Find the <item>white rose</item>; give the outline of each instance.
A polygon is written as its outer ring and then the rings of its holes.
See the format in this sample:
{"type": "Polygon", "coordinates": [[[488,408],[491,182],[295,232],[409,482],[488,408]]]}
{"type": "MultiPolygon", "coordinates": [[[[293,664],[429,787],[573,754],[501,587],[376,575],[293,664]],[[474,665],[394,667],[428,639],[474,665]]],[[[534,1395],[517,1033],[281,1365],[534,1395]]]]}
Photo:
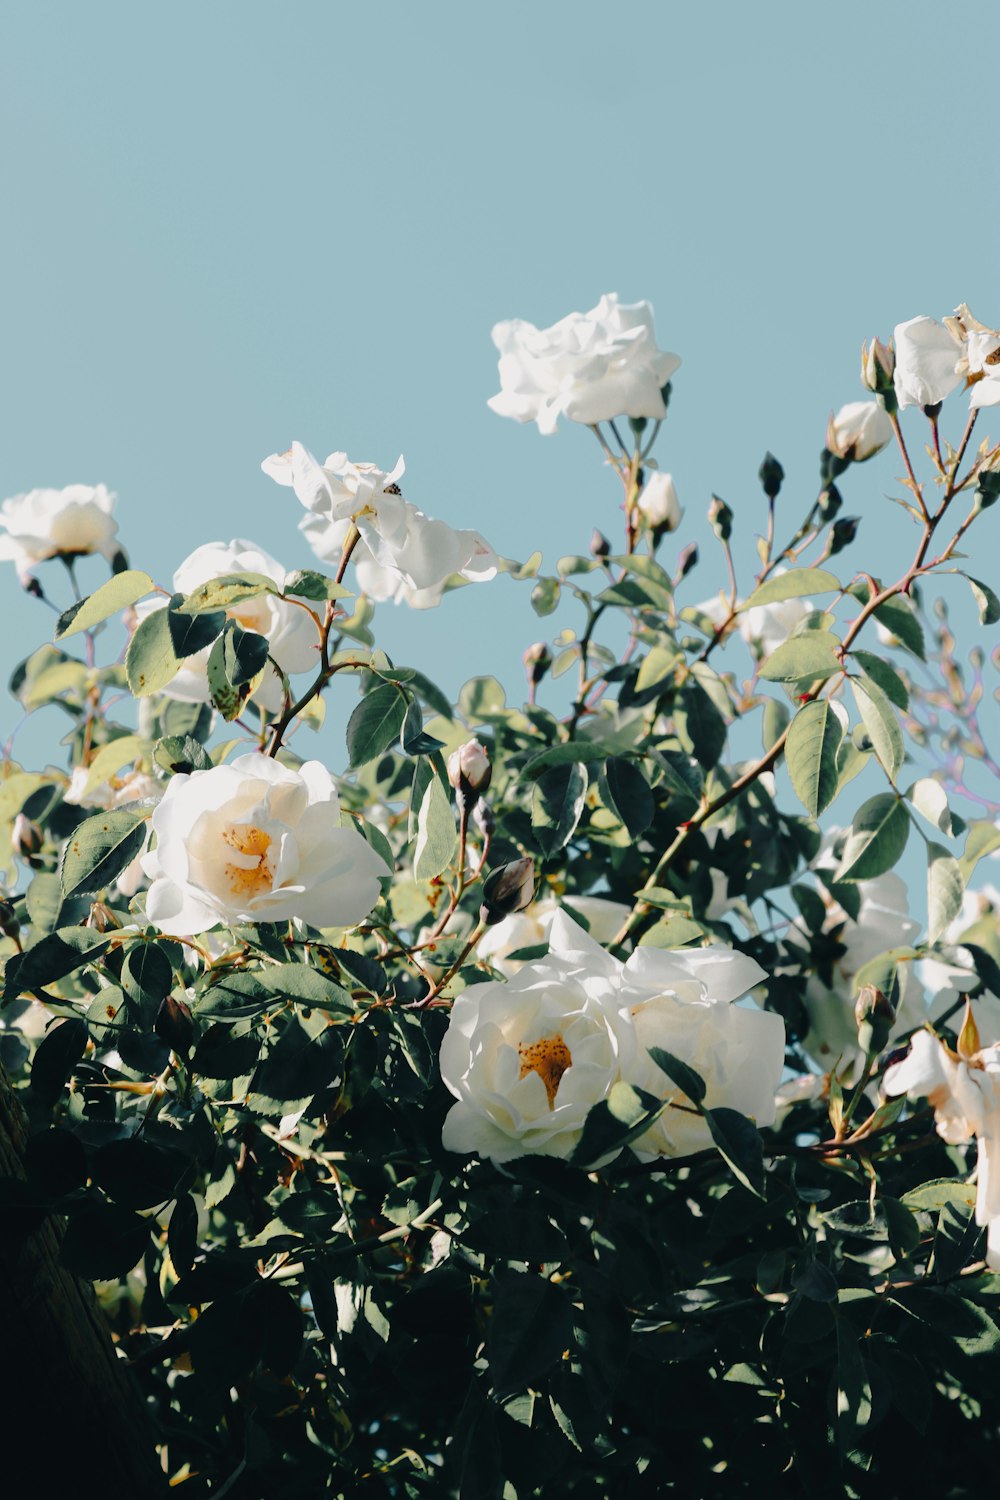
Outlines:
{"type": "MultiPolygon", "coordinates": [[[[811,601],[801,598],[792,598],[770,604],[755,606],[741,614],[739,627],[741,636],[762,659],[771,654],[812,611],[811,601]]],[[[777,569],[774,576],[785,570],[777,569]]]]}
{"type": "Polygon", "coordinates": [[[701,1115],[690,1112],[692,1105],[649,1056],[651,1046],[669,1051],[692,1067],[706,1083],[706,1107],[725,1106],[739,1111],[762,1126],[775,1120],[775,1095],[784,1065],[784,1024],[777,1014],[733,1003],[767,975],[752,958],[718,944],[700,949],[668,951],[641,946],[628,960],[621,973],[619,1003],[631,1024],[621,1036],[622,1078],[642,1090],[685,1107],[667,1108],[652,1128],[631,1146],[644,1160],[659,1155],[685,1155],[711,1147],[712,1137],[701,1115]]]}
{"type": "MultiPolygon", "coordinates": [[[[933,1023],[950,1013],[963,995],[979,983],[971,956],[962,946],[965,941],[990,948],[995,938],[1000,907],[1000,890],[989,883],[976,890],[965,889],[959,912],[942,935],[940,946],[955,950],[955,962],[945,956],[923,959],[918,966],[921,983],[930,997],[928,1017],[933,1023]]],[[[1000,997],[986,990],[975,1002],[975,1017],[980,1033],[989,1042],[1000,1042],[1000,997]]]]}
{"type": "Polygon", "coordinates": [[[894,335],[896,361],[894,375],[895,391],[900,407],[915,406],[924,407],[940,403],[956,388],[962,377],[956,367],[962,354],[962,345],[947,328],[928,316],[920,316],[895,326],[894,335]]]}
{"type": "Polygon", "coordinates": [[[651,527],[673,531],[679,526],[683,515],[671,473],[654,471],[648,477],[636,500],[636,507],[645,523],[651,527]]]}
{"type": "Polygon", "coordinates": [[[20,576],[25,577],[33,565],[57,555],[74,556],[98,552],[111,562],[119,549],[116,539],[117,525],[112,516],[114,497],[104,485],[90,486],[76,483],[61,490],[37,489],[4,501],[0,511],[0,526],[6,534],[0,536],[0,560],[14,561],[20,576]]]}
{"type": "MultiPolygon", "coordinates": [[[[316,669],[318,659],[316,626],[306,611],[299,606],[272,595],[264,595],[235,604],[225,613],[242,627],[268,638],[270,654],[288,676],[316,669]]],[[[280,563],[251,541],[236,538],[228,543],[214,542],[201,545],[180,564],[173,577],[174,591],[188,595],[209,581],[230,573],[259,573],[271,579],[279,590],[285,586],[286,572],[280,563]]],[[[165,696],[185,702],[206,703],[211,701],[206,670],[211,647],[184,659],[181,669],[163,691],[165,696]]],[[[283,700],[282,681],[272,665],[267,663],[262,680],[252,695],[253,701],[272,714],[280,710],[283,700]]],[[[135,607],[140,618],[165,605],[166,601],[150,599],[135,607]]]]}
{"type": "Polygon", "coordinates": [[[338,562],[353,523],[362,537],[354,556],[359,584],[375,600],[391,599],[421,608],[437,605],[447,580],[455,573],[473,583],[493,579],[499,566],[497,556],[477,531],[453,529],[445,523],[430,518],[400,495],[397,482],[405,470],[401,457],[392,471],[387,474],[371,464],[352,464],[343,453],[330,454],[322,465],[297,441],[286,453],[271,455],[262,462],[263,471],[284,486],[291,487],[309,513],[300,524],[318,558],[329,563],[338,562]]]}
{"type": "Polygon", "coordinates": [[[317,928],[351,926],[362,920],[379,899],[379,878],[392,873],[353,826],[341,826],[339,798],[331,775],[318,761],[309,761],[294,771],[257,752],[207,770],[173,776],[151,822],[157,845],[144,859],[144,869],[152,882],[146,902],[147,919],[166,933],[183,936],[207,931],[218,923],[267,922],[297,919],[317,928]]]}
{"type": "Polygon", "coordinates": [[[439,1056],[442,1080],[456,1099],[445,1120],[441,1139],[446,1149],[460,1154],[470,1153],[502,1163],[530,1153],[567,1158],[579,1142],[588,1110],[606,1096],[618,1077],[618,1035],[614,1025],[615,961],[598,949],[599,960],[587,965],[561,955],[558,940],[562,924],[573,925],[561,914],[553,921],[553,949],[545,960],[525,966],[510,981],[492,981],[465,989],[455,1000],[439,1056]]]}
{"type": "Polygon", "coordinates": [[[561,903],[553,896],[544,897],[524,910],[504,917],[499,923],[489,927],[477,946],[478,957],[489,961],[493,968],[508,977],[517,973],[523,966],[523,961],[510,959],[509,955],[522,949],[540,946],[548,941],[552,924],[561,905],[583,917],[593,938],[600,944],[609,943],[630,914],[629,906],[600,897],[573,894],[562,897],[561,903]]]}
{"type": "Polygon", "coordinates": [[[937,1038],[923,1029],[914,1035],[908,1057],[886,1070],[884,1089],[888,1095],[907,1094],[911,1099],[927,1098],[935,1110],[936,1129],[945,1141],[954,1146],[976,1137],[978,1153],[977,1192],[974,1221],[987,1229],[987,1264],[994,1269],[1000,1268],[1000,1047],[994,1045],[956,1058],[937,1038]]]}
{"type": "Polygon", "coordinates": [[[860,401],[845,404],[830,420],[827,431],[826,448],[838,457],[856,462],[863,462],[881,451],[893,440],[894,432],[889,418],[881,404],[875,401],[860,401]]]}
{"type": "Polygon", "coordinates": [[[972,387],[970,394],[970,408],[975,409],[1000,404],[1000,336],[990,330],[969,332],[966,343],[969,375],[980,377],[972,387]]]}
{"type": "Polygon", "coordinates": [[[680,357],[657,349],[650,303],[619,304],[616,294],[607,294],[588,314],[574,312],[545,330],[519,319],[497,323],[491,333],[499,354],[500,392],[488,401],[493,412],[522,421],[536,421],[542,434],[554,433],[559,415],[589,425],[620,416],[661,419],[666,415],[661,390],[680,366],[680,357]]]}

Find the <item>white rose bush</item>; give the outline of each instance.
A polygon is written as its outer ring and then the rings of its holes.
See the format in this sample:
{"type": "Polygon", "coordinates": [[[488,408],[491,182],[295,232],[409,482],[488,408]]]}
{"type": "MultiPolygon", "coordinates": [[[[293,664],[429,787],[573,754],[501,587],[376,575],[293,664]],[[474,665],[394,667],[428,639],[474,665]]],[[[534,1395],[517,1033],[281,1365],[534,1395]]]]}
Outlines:
{"type": "Polygon", "coordinates": [[[409,500],[405,470],[334,452],[321,463],[298,441],[262,460],[288,524],[279,562],[254,541],[200,542],[167,579],[130,562],[104,485],[32,490],[0,508],[0,554],[54,633],[16,666],[9,686],[19,714],[2,761],[0,1115],[17,1147],[0,1155],[5,1244],[54,1225],[62,1268],[98,1289],[108,1346],[137,1402],[131,1432],[153,1463],[147,1488],[244,1500],[303,1500],[318,1495],[520,1500],[533,1496],[883,1495],[989,1492],[998,1430],[988,1416],[1000,1370],[1000,911],[990,868],[1000,849],[1000,759],[991,748],[987,651],[958,637],[1000,623],[987,512],[1000,494],[1000,447],[985,426],[1000,397],[1000,337],[969,312],[911,318],[862,348],[862,397],[836,406],[826,426],[816,498],[795,510],[781,462],[765,455],[758,499],[732,504],[673,480],[665,424],[681,358],[659,347],[651,305],[609,296],[548,326],[499,321],[497,414],[590,447],[609,492],[587,553],[518,562],[409,500]],[[463,586],[526,590],[509,683],[475,676],[452,703],[427,663],[394,662],[378,644],[378,606],[442,610],[463,586]],[[41,770],[17,760],[20,724],[44,708],[66,732],[41,770]],[[865,512],[890,504],[901,559],[864,556],[865,512]],[[705,502],[712,552],[700,558],[689,528],[705,502]]]}

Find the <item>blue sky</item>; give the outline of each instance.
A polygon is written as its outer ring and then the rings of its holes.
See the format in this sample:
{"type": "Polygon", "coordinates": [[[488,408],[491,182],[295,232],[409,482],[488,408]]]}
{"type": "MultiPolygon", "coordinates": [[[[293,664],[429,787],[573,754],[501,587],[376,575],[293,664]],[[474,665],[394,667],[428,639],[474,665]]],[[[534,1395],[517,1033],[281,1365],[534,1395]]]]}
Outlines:
{"type": "MultiPolygon", "coordinates": [[[[118,492],[121,533],[134,561],[163,579],[201,541],[245,535],[293,566],[308,564],[296,501],[259,472],[260,458],[297,436],[321,456],[336,448],[386,466],[405,453],[408,498],[454,525],[478,527],[507,556],[584,550],[593,525],[614,532],[619,497],[589,434],[565,424],[554,438],[493,416],[485,402],[496,387],[490,325],[513,314],[545,324],[609,291],[654,301],[660,343],[684,357],[659,458],[673,472],[688,517],[665,557],[693,536],[706,543],[705,508],[713,490],[733,505],[747,577],[763,509],[755,472],[766,448],[785,463],[788,523],[812,500],[828,410],[858,396],[860,340],[922,311],[939,316],[966,298],[984,321],[1000,322],[995,245],[1000,198],[955,56],[991,55],[1000,36],[997,12],[985,4],[961,6],[961,47],[939,5],[663,4],[348,5],[221,0],[159,7],[24,3],[6,11],[0,62],[3,190],[0,493],[99,479],[118,492]]],[[[439,611],[380,610],[378,637],[397,661],[426,669],[452,691],[471,674],[493,672],[520,694],[522,647],[573,616],[536,621],[524,586],[505,579],[447,597],[439,611]]],[[[887,455],[846,477],[846,510],[864,517],[857,553],[901,569],[912,548],[907,518],[884,498],[899,466],[887,455]]],[[[51,616],[20,592],[5,575],[4,671],[50,630],[51,616]]],[[[351,702],[331,703],[332,764],[351,702]]],[[[711,593],[720,576],[706,561],[690,597],[711,593]]],[[[965,403],[954,397],[945,430],[960,432],[965,403]]]]}

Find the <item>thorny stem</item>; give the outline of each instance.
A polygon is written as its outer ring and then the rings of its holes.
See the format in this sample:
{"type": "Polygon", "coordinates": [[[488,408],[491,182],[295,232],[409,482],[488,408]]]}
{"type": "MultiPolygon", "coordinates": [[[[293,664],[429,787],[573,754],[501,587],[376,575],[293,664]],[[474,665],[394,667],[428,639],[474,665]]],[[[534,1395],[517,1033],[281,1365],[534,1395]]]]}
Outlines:
{"type": "Polygon", "coordinates": [[[486,928],[486,922],[480,921],[458,956],[452,964],[425,996],[414,1002],[410,1008],[417,1009],[425,1009],[434,1005],[447,985],[461,967],[465,960],[481,938],[486,928]]]}

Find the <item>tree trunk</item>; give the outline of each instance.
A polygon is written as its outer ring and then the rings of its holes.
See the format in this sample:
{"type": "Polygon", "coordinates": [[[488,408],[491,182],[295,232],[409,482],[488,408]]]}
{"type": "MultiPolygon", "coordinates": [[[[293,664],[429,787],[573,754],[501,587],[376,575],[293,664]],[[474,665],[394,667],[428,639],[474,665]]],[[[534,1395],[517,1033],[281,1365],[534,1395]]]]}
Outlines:
{"type": "MultiPolygon", "coordinates": [[[[144,1497],[159,1494],[165,1482],[155,1453],[153,1424],[124,1361],[119,1358],[91,1286],[78,1280],[58,1263],[63,1223],[50,1215],[37,1227],[26,1227],[15,1214],[0,1221],[0,1433],[2,1437],[4,1490],[11,1495],[32,1493],[44,1500],[92,1478],[101,1493],[144,1497]],[[15,1478],[32,1489],[6,1489],[15,1478]]],[[[24,1178],[25,1115],[4,1071],[0,1065],[0,1176],[24,1178]]]]}

